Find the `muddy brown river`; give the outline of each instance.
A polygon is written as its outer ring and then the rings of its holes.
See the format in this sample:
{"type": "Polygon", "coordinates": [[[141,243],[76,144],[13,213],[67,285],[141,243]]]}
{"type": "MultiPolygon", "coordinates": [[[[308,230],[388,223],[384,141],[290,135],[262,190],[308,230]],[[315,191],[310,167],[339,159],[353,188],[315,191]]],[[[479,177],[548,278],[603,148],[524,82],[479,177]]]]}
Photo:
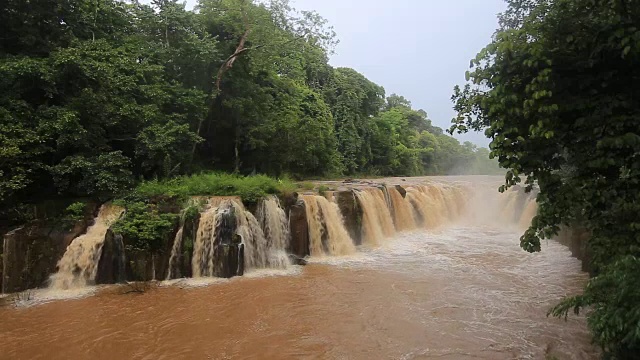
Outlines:
{"type": "Polygon", "coordinates": [[[494,359],[597,359],[597,350],[592,346],[584,317],[569,317],[568,321],[546,317],[546,310],[564,296],[578,292],[587,279],[578,260],[571,257],[568,249],[553,241],[545,242],[542,253],[528,254],[518,247],[519,232],[498,227],[455,225],[444,230],[401,233],[375,249],[364,249],[353,256],[320,258],[305,267],[295,267],[285,272],[255,272],[246,277],[229,280],[177,280],[141,294],[120,294],[124,288],[115,286],[97,289],[95,294],[83,298],[51,301],[22,307],[6,306],[0,309],[0,358],[7,359],[494,359]]]}

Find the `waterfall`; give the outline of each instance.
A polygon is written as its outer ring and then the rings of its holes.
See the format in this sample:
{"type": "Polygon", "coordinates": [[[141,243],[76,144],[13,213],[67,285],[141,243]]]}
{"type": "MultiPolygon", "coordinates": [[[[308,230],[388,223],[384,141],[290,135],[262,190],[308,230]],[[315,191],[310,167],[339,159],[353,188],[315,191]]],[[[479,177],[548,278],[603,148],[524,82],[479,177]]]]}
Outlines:
{"type": "Polygon", "coordinates": [[[347,255],[355,252],[355,245],[345,229],[342,217],[337,204],[330,202],[325,198],[321,196],[311,195],[302,195],[305,205],[309,230],[310,252],[311,256],[332,255],[347,255]]]}
{"type": "MultiPolygon", "coordinates": [[[[270,197],[260,202],[257,212],[260,221],[237,200],[232,198],[211,198],[208,209],[201,215],[194,245],[192,264],[194,277],[219,276],[226,263],[232,266],[240,266],[240,262],[244,261],[244,268],[248,269],[265,268],[286,268],[289,264],[286,249],[289,237],[288,221],[276,197],[270,197]],[[237,250],[238,259],[228,260],[227,256],[235,256],[236,252],[224,253],[220,246],[237,246],[240,242],[243,246],[244,259],[240,259],[241,251],[237,250]]],[[[231,269],[231,274],[238,274],[242,272],[239,268],[231,269]]],[[[176,233],[176,238],[183,235],[176,233]]]]}
{"type": "Polygon", "coordinates": [[[220,199],[214,198],[209,201],[209,208],[201,215],[194,245],[192,264],[193,277],[227,276],[229,274],[222,274],[222,266],[226,264],[227,267],[232,266],[236,267],[230,270],[233,276],[241,271],[239,267],[242,260],[240,257],[240,251],[237,252],[238,259],[235,262],[231,261],[234,254],[224,253],[225,246],[229,249],[245,240],[242,236],[238,237],[236,232],[238,219],[240,210],[244,211],[244,208],[235,201],[230,199],[220,199]]]}
{"type": "Polygon", "coordinates": [[[500,212],[500,217],[503,221],[516,226],[520,229],[527,229],[531,224],[533,217],[537,214],[538,206],[535,196],[533,194],[527,193],[520,187],[513,187],[509,190],[501,195],[500,212]]]}
{"type": "Polygon", "coordinates": [[[256,213],[258,220],[261,225],[264,235],[267,240],[267,250],[269,258],[269,263],[270,267],[281,268],[287,268],[290,264],[286,251],[290,238],[289,221],[276,196],[270,196],[261,201],[256,213]]]}
{"type": "Polygon", "coordinates": [[[516,210],[516,206],[518,198],[518,192],[515,188],[507,193],[505,200],[505,204],[501,212],[501,218],[506,219],[510,222],[514,221],[516,210]]]}
{"type": "Polygon", "coordinates": [[[58,272],[50,276],[50,288],[61,290],[83,287],[92,284],[95,280],[98,265],[101,255],[106,233],[112,223],[121,215],[124,210],[120,207],[109,204],[104,204],[100,209],[93,225],[88,228],[85,234],[79,236],[73,240],[67,248],[63,256],[57,264],[58,272]]]}
{"type": "Polygon", "coordinates": [[[438,213],[438,205],[434,198],[430,195],[425,186],[408,187],[406,198],[410,201],[413,206],[422,226],[426,228],[435,228],[441,224],[441,214],[438,213]]]}
{"type": "Polygon", "coordinates": [[[532,198],[527,199],[526,204],[518,222],[518,226],[522,229],[527,229],[531,224],[533,217],[537,214],[538,206],[535,197],[530,197],[532,198]]]}
{"type": "Polygon", "coordinates": [[[393,212],[393,218],[396,230],[401,231],[411,230],[416,228],[414,216],[413,209],[409,201],[406,200],[395,187],[390,187],[392,188],[388,188],[388,193],[391,199],[392,206],[393,212]]]}
{"type": "Polygon", "coordinates": [[[178,271],[176,271],[178,266],[177,262],[179,258],[182,248],[183,237],[184,229],[184,217],[185,216],[181,217],[179,228],[175,235],[171,253],[169,260],[168,270],[167,275],[167,280],[174,278],[178,276],[178,271]]]}
{"type": "Polygon", "coordinates": [[[192,267],[193,277],[214,276],[214,250],[216,245],[216,241],[221,230],[223,217],[225,213],[229,213],[229,207],[232,203],[225,204],[220,204],[216,206],[212,206],[201,215],[194,245],[192,261],[192,267]]]}
{"type": "Polygon", "coordinates": [[[441,225],[445,223],[452,217],[450,205],[445,198],[444,193],[441,186],[433,184],[427,187],[427,191],[433,198],[436,205],[437,213],[439,216],[439,224],[441,225]]]}
{"type": "Polygon", "coordinates": [[[383,239],[394,235],[395,231],[391,215],[385,195],[381,189],[377,188],[368,188],[361,191],[356,191],[355,193],[363,212],[362,224],[361,226],[363,243],[372,246],[379,245],[383,239]]]}
{"type": "Polygon", "coordinates": [[[245,210],[243,206],[238,203],[234,202],[234,207],[236,210],[236,231],[242,238],[245,245],[245,268],[266,268],[270,267],[271,263],[269,247],[260,224],[253,214],[245,210]]]}
{"type": "Polygon", "coordinates": [[[432,229],[444,224],[449,217],[448,213],[448,209],[444,203],[444,199],[440,190],[434,185],[416,185],[407,188],[407,198],[412,205],[413,205],[420,222],[423,227],[432,229]]]}
{"type": "Polygon", "coordinates": [[[123,238],[121,235],[116,235],[115,238],[116,253],[118,254],[118,270],[117,274],[116,282],[120,283],[126,281],[126,257],[123,238]]]}

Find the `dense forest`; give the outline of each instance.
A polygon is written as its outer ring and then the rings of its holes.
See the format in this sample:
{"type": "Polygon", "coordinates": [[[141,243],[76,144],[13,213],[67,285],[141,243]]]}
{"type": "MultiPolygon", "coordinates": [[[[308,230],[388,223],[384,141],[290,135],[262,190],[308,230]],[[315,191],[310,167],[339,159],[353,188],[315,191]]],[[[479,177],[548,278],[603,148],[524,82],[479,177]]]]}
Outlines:
{"type": "Polygon", "coordinates": [[[394,93],[385,98],[384,89],[353,69],[330,67],[327,59],[337,41],[334,32],[317,13],[292,10],[287,0],[256,2],[245,0],[201,0],[192,12],[176,0],[155,0],[148,4],[111,0],[6,0],[0,12],[0,198],[3,219],[21,221],[32,216],[31,203],[58,197],[91,197],[105,199],[129,189],[143,179],[165,178],[205,171],[226,171],[245,175],[259,173],[274,176],[307,177],[369,175],[408,175],[496,172],[499,166],[488,158],[489,151],[467,142],[462,144],[432,124],[424,110],[415,110],[405,98],[394,93]]]}
{"type": "Polygon", "coordinates": [[[451,131],[484,130],[492,139],[490,146],[493,154],[507,170],[506,187],[524,182],[528,191],[537,186],[538,214],[520,241],[526,251],[540,251],[542,239],[554,237],[562,226],[584,228],[591,235],[586,245],[594,275],[581,295],[567,299],[550,312],[557,316],[565,316],[571,311],[586,311],[595,342],[603,348],[606,359],[638,359],[640,352],[640,198],[640,36],[640,0],[510,0],[508,9],[500,18],[500,27],[491,43],[472,61],[466,87],[456,89],[453,97],[459,114],[451,131]]]}

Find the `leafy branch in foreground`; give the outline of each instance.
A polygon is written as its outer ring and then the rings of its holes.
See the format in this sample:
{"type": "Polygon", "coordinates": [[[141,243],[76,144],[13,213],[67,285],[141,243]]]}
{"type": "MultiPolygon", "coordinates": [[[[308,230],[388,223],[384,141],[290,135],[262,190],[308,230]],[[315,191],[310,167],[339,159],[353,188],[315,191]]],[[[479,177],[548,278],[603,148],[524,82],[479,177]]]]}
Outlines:
{"type": "Polygon", "coordinates": [[[636,278],[638,270],[632,267],[640,253],[640,127],[640,66],[640,3],[635,0],[510,0],[508,9],[500,18],[501,27],[495,34],[492,42],[471,61],[471,69],[467,74],[468,84],[454,89],[453,99],[458,115],[453,121],[450,133],[482,129],[491,140],[490,153],[507,171],[502,190],[523,182],[528,192],[535,186],[539,188],[537,199],[539,209],[530,227],[521,238],[521,246],[528,251],[541,251],[541,239],[550,238],[557,234],[561,226],[581,226],[591,235],[587,245],[595,275],[582,295],[568,300],[551,312],[555,315],[566,315],[571,308],[578,309],[590,306],[589,323],[596,342],[613,358],[622,359],[631,358],[640,345],[640,303],[637,299],[636,285],[628,279],[636,278]]]}

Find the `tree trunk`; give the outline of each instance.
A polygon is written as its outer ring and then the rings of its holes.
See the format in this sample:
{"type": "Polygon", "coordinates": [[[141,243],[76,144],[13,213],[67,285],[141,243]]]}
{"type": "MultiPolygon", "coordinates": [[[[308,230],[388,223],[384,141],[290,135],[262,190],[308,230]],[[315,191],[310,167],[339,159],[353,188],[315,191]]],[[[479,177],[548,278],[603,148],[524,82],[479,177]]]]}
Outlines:
{"type": "Polygon", "coordinates": [[[236,174],[240,172],[240,161],[238,145],[239,145],[239,132],[237,129],[234,144],[234,152],[235,156],[234,165],[234,173],[236,173],[236,174]]]}

